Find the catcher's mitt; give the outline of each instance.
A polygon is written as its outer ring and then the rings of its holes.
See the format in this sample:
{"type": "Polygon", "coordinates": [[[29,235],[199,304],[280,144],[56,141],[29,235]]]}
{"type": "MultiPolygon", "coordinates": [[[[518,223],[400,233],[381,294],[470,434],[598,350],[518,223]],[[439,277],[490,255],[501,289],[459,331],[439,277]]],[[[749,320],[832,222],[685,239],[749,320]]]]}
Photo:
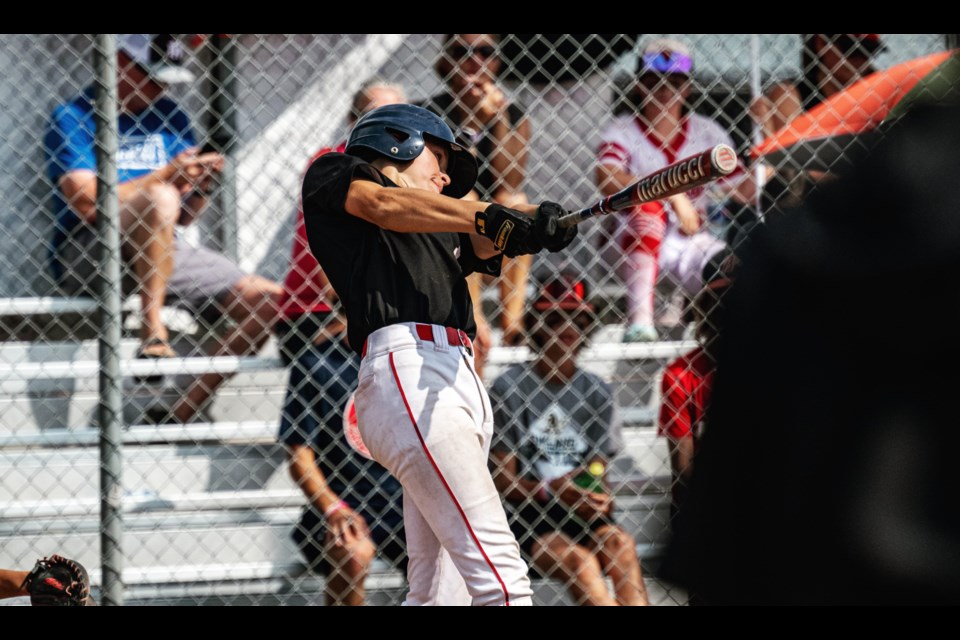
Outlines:
{"type": "Polygon", "coordinates": [[[90,581],[86,569],[78,562],[56,555],[38,560],[35,566],[25,579],[21,587],[29,593],[32,606],[95,606],[95,602],[90,595],[90,581]]]}

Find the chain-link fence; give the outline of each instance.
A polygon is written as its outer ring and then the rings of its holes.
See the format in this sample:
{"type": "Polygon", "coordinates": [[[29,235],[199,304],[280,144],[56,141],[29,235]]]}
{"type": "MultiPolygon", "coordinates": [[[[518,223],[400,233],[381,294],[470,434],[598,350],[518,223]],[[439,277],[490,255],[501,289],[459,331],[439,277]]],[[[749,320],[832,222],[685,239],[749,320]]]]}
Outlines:
{"type": "Polygon", "coordinates": [[[531,573],[538,603],[685,604],[687,595],[657,575],[673,511],[683,491],[709,395],[716,307],[735,273],[735,251],[753,227],[805,197],[869,142],[863,135],[896,111],[912,85],[935,92],[936,70],[951,64],[948,35],[639,35],[189,35],[153,38],[118,35],[118,189],[124,300],[122,338],[115,344],[122,374],[121,429],[115,438],[122,497],[104,494],[100,484],[98,346],[109,316],[98,312],[98,219],[93,36],[9,36],[0,47],[0,191],[4,198],[0,298],[0,569],[27,570],[37,557],[58,553],[84,562],[101,592],[102,513],[116,507],[123,521],[110,583],[113,603],[400,603],[406,590],[399,484],[350,446],[357,429],[347,402],[355,385],[357,361],[339,334],[337,306],[308,253],[298,203],[302,176],[314,154],[341,146],[354,119],[370,108],[398,100],[422,104],[444,116],[473,149],[481,168],[473,196],[513,207],[550,200],[577,210],[681,158],[725,142],[738,152],[741,167],[717,185],[582,224],[577,240],[563,252],[507,261],[497,281],[477,281],[478,360],[493,401],[495,428],[490,467],[531,573]],[[872,113],[841,113],[833,98],[873,72],[895,78],[857,97],[872,113]],[[826,109],[839,124],[830,131],[818,114],[826,109]]]}

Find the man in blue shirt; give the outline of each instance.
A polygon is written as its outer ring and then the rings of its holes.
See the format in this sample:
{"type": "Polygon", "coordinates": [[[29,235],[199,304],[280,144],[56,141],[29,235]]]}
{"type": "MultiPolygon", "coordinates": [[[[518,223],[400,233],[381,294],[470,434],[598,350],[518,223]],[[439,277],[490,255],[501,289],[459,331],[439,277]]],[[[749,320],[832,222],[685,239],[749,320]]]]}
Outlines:
{"type": "MultiPolygon", "coordinates": [[[[239,323],[217,350],[218,355],[254,353],[268,337],[282,289],[278,284],[255,275],[246,274],[224,256],[208,249],[192,247],[175,236],[175,227],[189,225],[204,209],[210,191],[225,162],[221,154],[199,152],[187,115],[163,93],[167,84],[192,81],[195,76],[183,66],[183,46],[171,34],[122,34],[118,36],[119,148],[117,158],[125,293],[138,292],[142,303],[141,345],[137,357],[156,358],[176,356],[170,346],[168,332],[160,317],[160,307],[169,302],[212,320],[227,314],[239,323]]],[[[94,137],[93,88],[89,88],[76,98],[55,108],[44,141],[49,177],[57,187],[54,193],[56,224],[51,247],[52,269],[66,293],[91,296],[95,273],[96,167],[94,137]]],[[[170,419],[186,422],[198,411],[225,378],[218,374],[207,374],[197,379],[171,410],[170,419]]]]}

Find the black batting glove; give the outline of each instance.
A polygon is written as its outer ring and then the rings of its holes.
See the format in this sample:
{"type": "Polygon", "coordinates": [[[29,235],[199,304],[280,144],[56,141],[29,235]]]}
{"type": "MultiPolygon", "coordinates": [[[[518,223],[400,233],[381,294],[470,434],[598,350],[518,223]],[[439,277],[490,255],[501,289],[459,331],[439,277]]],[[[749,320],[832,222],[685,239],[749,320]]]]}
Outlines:
{"type": "Polygon", "coordinates": [[[477,234],[489,238],[493,243],[495,248],[509,257],[539,252],[543,246],[535,242],[534,233],[534,218],[512,209],[496,204],[491,204],[485,211],[477,212],[475,218],[475,226],[477,234]]]}
{"type": "Polygon", "coordinates": [[[544,202],[539,205],[534,218],[534,236],[539,244],[551,252],[561,251],[571,244],[578,232],[578,225],[573,225],[563,229],[559,224],[559,218],[568,213],[559,204],[551,202],[544,202]]]}

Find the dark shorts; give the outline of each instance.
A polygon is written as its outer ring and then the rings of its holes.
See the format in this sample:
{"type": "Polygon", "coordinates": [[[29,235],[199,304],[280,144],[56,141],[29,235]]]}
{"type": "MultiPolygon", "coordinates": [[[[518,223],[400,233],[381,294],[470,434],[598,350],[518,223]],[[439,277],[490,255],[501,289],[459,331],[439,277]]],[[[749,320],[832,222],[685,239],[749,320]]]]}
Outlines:
{"type": "MultiPolygon", "coordinates": [[[[374,514],[357,504],[349,504],[353,509],[364,518],[371,533],[371,537],[377,548],[377,556],[401,571],[406,575],[407,560],[402,511],[393,509],[374,514]]],[[[311,570],[324,575],[330,572],[330,564],[324,554],[324,542],[327,529],[323,516],[314,509],[308,507],[304,511],[302,517],[292,533],[292,537],[311,570]]]]}
{"type": "MultiPolygon", "coordinates": [[[[184,309],[213,322],[222,315],[221,306],[230,290],[246,275],[235,263],[225,256],[205,247],[194,247],[178,237],[175,241],[174,265],[173,272],[167,286],[166,304],[184,309]]],[[[93,253],[96,249],[96,237],[94,229],[87,225],[82,225],[72,232],[65,240],[59,255],[63,273],[58,284],[64,292],[71,295],[96,296],[94,279],[98,268],[93,253]]],[[[136,293],[138,284],[131,270],[126,265],[123,269],[123,292],[125,296],[136,293]]]]}
{"type": "Polygon", "coordinates": [[[279,440],[287,445],[306,444],[316,439],[324,428],[329,430],[328,438],[337,438],[342,431],[343,409],[356,386],[359,364],[359,358],[341,341],[333,340],[321,345],[312,345],[312,340],[323,323],[323,319],[311,316],[300,319],[293,327],[289,320],[279,323],[277,329],[281,362],[290,369],[288,387],[280,422],[279,440]]]}
{"type": "MultiPolygon", "coordinates": [[[[280,424],[279,440],[286,445],[311,445],[331,489],[365,519],[381,558],[405,572],[407,564],[402,511],[402,491],[398,482],[376,463],[362,458],[349,448],[343,435],[343,409],[356,384],[360,359],[338,339],[319,345],[312,344],[312,340],[327,319],[324,315],[306,315],[278,324],[281,359],[290,369],[290,376],[280,424]]],[[[308,506],[291,534],[310,569],[326,575],[330,567],[323,553],[327,529],[323,515],[308,506]]]]}
{"type": "Polygon", "coordinates": [[[587,522],[576,516],[570,508],[559,504],[554,504],[547,508],[536,505],[528,505],[515,510],[510,516],[510,526],[528,562],[530,562],[534,543],[544,534],[559,532],[570,538],[575,544],[586,545],[594,532],[603,526],[616,524],[613,519],[605,516],[587,522]]]}

